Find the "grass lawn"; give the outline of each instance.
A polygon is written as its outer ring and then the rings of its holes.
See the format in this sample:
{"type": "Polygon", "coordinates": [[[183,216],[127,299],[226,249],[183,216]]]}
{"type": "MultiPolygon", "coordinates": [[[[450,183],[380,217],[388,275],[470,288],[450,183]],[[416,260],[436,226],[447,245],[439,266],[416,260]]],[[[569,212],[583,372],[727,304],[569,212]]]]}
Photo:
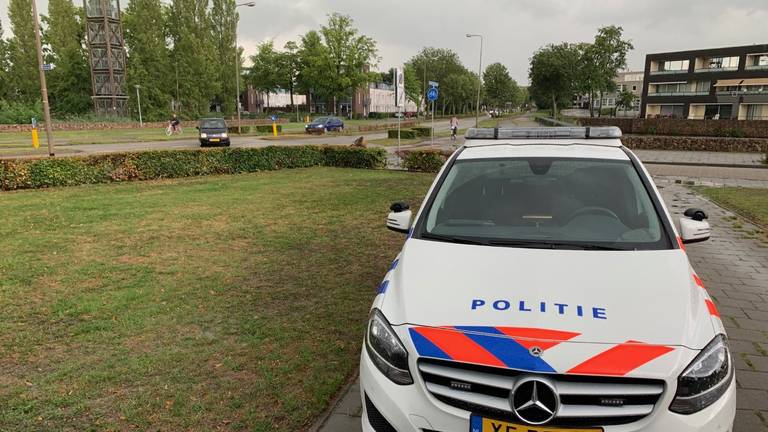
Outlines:
{"type": "Polygon", "coordinates": [[[694,187],[695,190],[711,199],[717,203],[738,213],[750,219],[764,227],[768,227],[768,189],[743,188],[731,187],[694,187]]]}
{"type": "Polygon", "coordinates": [[[417,204],[434,176],[398,172],[316,168],[255,174],[0,193],[0,312],[0,431],[173,430],[208,431],[213,430],[288,431],[306,429],[356,367],[367,314],[375,289],[405,238],[385,230],[384,219],[390,202],[401,198],[417,204]]]}

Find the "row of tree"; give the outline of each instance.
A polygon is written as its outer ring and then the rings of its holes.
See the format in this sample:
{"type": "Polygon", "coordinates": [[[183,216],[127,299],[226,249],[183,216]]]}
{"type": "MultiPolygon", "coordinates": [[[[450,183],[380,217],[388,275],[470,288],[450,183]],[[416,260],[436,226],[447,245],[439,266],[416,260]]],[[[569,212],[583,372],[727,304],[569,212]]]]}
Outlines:
{"type": "MultiPolygon", "coordinates": [[[[575,94],[589,95],[590,101],[601,100],[604,93],[617,91],[615,79],[619,71],[627,67],[627,54],[634,47],[630,41],[623,39],[623,28],[615,26],[608,26],[599,29],[592,43],[570,43],[550,44],[536,51],[531,59],[529,72],[530,90],[532,98],[540,108],[552,108],[553,116],[557,115],[558,106],[569,106],[575,94]]],[[[618,98],[620,103],[631,106],[633,99],[631,94],[621,93],[618,98]]],[[[593,117],[595,103],[590,103],[590,112],[593,117]]]]}
{"type": "MultiPolygon", "coordinates": [[[[311,31],[277,49],[271,41],[260,44],[256,54],[250,57],[252,66],[244,69],[242,49],[236,48],[235,36],[238,17],[235,2],[230,0],[130,0],[122,16],[127,55],[125,92],[129,94],[129,105],[135,113],[134,87],[139,86],[144,117],[149,120],[164,119],[177,109],[183,117],[194,117],[207,114],[213,103],[230,115],[236,108],[236,66],[239,61],[243,82],[266,94],[281,90],[290,92],[292,106],[295,94],[309,95],[312,102],[325,102],[330,111],[336,112],[339,100],[350,99],[356,89],[390,75],[370,72],[379,62],[376,42],[370,37],[360,34],[349,15],[332,14],[320,29],[311,31]]],[[[52,112],[59,118],[91,112],[91,83],[86,45],[84,11],[70,0],[49,0],[48,16],[41,16],[45,61],[55,66],[47,75],[52,112]]],[[[40,110],[40,96],[31,0],[10,0],[8,11],[13,36],[5,40],[0,23],[0,112],[18,114],[16,121],[25,121],[40,110]]],[[[450,49],[425,48],[405,64],[407,97],[421,106],[428,81],[439,81],[441,96],[436,108],[443,113],[459,113],[474,109],[479,76],[462,65],[457,54],[450,49]]],[[[489,107],[501,108],[521,105],[527,97],[502,64],[495,63],[484,71],[483,102],[489,107]]]]}

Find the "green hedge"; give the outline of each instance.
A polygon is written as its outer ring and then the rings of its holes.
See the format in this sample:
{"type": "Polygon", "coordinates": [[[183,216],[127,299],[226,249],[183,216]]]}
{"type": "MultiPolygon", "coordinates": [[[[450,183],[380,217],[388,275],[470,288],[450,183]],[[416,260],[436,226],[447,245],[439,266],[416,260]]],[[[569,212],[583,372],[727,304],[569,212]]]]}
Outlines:
{"type": "Polygon", "coordinates": [[[415,131],[418,137],[430,137],[432,129],[429,127],[413,127],[412,130],[415,131]]]}
{"type": "Polygon", "coordinates": [[[402,160],[402,166],[409,171],[432,172],[438,172],[445,162],[451,153],[438,150],[406,150],[398,152],[398,154],[402,160]]]}
{"type": "Polygon", "coordinates": [[[272,146],[261,148],[228,148],[209,150],[188,150],[152,151],[137,153],[119,153],[78,157],[4,160],[0,161],[0,190],[28,189],[126,181],[186,177],[217,174],[231,174],[316,166],[324,166],[371,169],[380,169],[386,167],[386,150],[379,148],[369,148],[330,146],[272,146]]]}
{"type": "MultiPolygon", "coordinates": [[[[400,129],[400,139],[413,139],[417,138],[417,134],[415,130],[409,129],[400,129]]],[[[389,129],[388,132],[388,138],[393,139],[398,139],[398,129],[389,129]]]]}

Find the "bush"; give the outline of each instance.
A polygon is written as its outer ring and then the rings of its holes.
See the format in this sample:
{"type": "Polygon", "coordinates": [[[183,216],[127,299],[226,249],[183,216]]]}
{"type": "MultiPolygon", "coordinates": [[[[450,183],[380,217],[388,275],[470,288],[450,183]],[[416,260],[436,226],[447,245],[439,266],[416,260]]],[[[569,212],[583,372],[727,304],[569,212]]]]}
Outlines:
{"type": "Polygon", "coordinates": [[[417,136],[420,137],[430,137],[432,129],[429,127],[413,127],[412,130],[415,131],[417,136]]]}
{"type": "Polygon", "coordinates": [[[389,118],[393,115],[392,114],[383,112],[371,112],[367,115],[369,119],[385,119],[389,118]]]}
{"type": "Polygon", "coordinates": [[[31,103],[5,101],[7,100],[0,100],[0,124],[30,124],[32,117],[37,118],[38,122],[43,122],[42,104],[39,100],[31,103]]]}
{"type": "MultiPolygon", "coordinates": [[[[251,131],[253,132],[255,127],[255,129],[256,133],[273,133],[272,125],[268,125],[257,125],[253,127],[252,127],[251,131]]],[[[277,132],[280,133],[282,132],[282,125],[279,124],[275,127],[277,127],[277,132]]]]}
{"type": "Polygon", "coordinates": [[[0,160],[0,190],[27,189],[125,181],[173,178],[218,174],[231,174],[316,166],[325,166],[370,169],[380,169],[386,167],[386,150],[378,148],[372,149],[335,146],[272,146],[263,148],[228,148],[209,150],[186,150],[152,151],[137,153],[121,153],[64,158],[0,160]]]}
{"type": "Polygon", "coordinates": [[[438,172],[450,155],[452,153],[435,150],[406,150],[398,152],[398,155],[402,160],[402,166],[409,171],[432,172],[438,172]]]}
{"type": "MultiPolygon", "coordinates": [[[[416,139],[418,135],[415,130],[409,129],[400,129],[400,139],[416,139]]],[[[389,129],[388,132],[388,138],[393,139],[398,139],[398,129],[389,129]]]]}

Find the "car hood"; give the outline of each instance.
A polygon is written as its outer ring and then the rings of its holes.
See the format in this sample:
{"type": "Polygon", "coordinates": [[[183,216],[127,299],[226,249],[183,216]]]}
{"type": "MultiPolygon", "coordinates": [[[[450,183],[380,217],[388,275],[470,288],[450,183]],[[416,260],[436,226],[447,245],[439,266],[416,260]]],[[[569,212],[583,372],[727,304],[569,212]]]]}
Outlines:
{"type": "Polygon", "coordinates": [[[385,280],[377,304],[403,340],[408,340],[418,355],[523,369],[582,373],[599,373],[594,364],[581,366],[584,360],[596,358],[597,368],[609,375],[625,375],[626,363],[663,357],[673,364],[655,371],[663,377],[670,367],[683,367],[694,351],[702,349],[717,333],[705,289],[697,285],[686,256],[682,250],[640,251],[587,251],[530,249],[465,245],[415,239],[409,239],[385,280]],[[528,354],[533,349],[539,356],[528,354]],[[512,357],[511,364],[503,359],[512,357]]]}
{"type": "Polygon", "coordinates": [[[325,123],[310,123],[306,126],[311,128],[320,127],[324,127],[325,125],[325,123]]]}

